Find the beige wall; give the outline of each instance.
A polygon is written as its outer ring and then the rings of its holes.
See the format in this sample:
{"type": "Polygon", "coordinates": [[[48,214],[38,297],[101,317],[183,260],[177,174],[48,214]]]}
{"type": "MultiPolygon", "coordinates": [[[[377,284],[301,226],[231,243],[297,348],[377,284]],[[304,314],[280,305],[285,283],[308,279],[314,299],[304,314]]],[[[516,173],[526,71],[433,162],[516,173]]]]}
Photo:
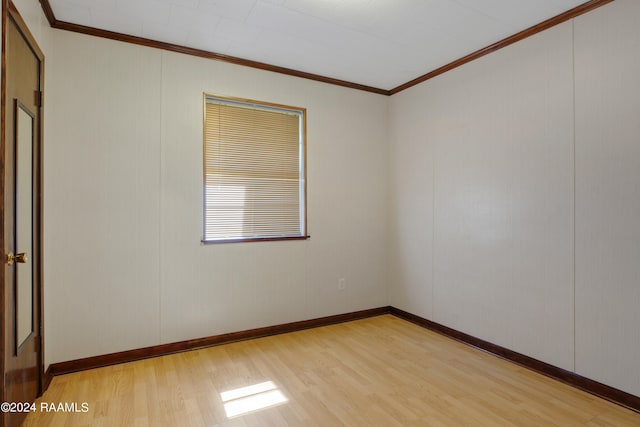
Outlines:
{"type": "Polygon", "coordinates": [[[631,0],[620,0],[391,97],[390,109],[391,189],[390,304],[400,308],[634,394],[640,395],[640,335],[636,332],[640,321],[640,224],[640,167],[639,122],[640,62],[637,54],[640,43],[640,4],[631,0]]]}
{"type": "Polygon", "coordinates": [[[47,80],[49,112],[47,119],[46,204],[47,359],[48,363],[387,305],[387,97],[248,68],[61,31],[54,31],[47,80]],[[308,148],[308,221],[311,240],[202,246],[202,92],[261,100],[307,108],[308,148]],[[338,278],[346,278],[346,290],[338,291],[338,278]]]}
{"type": "Polygon", "coordinates": [[[573,367],[573,196],[573,145],[571,23],[566,23],[395,96],[391,103],[392,180],[393,268],[390,294],[392,305],[566,369],[573,367]]]}
{"type": "Polygon", "coordinates": [[[580,374],[640,395],[640,199],[640,25],[640,2],[632,0],[618,0],[610,5],[578,19],[575,26],[576,144],[576,266],[576,369],[580,374]]]}
{"type": "Polygon", "coordinates": [[[640,334],[640,285],[640,193],[640,119],[639,2],[620,0],[389,98],[236,66],[49,29],[36,0],[15,1],[46,54],[45,153],[45,310],[47,363],[389,304],[640,396],[640,334]],[[201,246],[201,103],[202,91],[307,107],[309,116],[309,241],[201,246]],[[339,293],[336,280],[347,277],[347,290],[339,293]]]}
{"type": "Polygon", "coordinates": [[[51,29],[47,20],[43,12],[39,0],[12,0],[29,29],[32,34],[37,41],[40,48],[45,54],[49,51],[49,42],[51,29]]]}

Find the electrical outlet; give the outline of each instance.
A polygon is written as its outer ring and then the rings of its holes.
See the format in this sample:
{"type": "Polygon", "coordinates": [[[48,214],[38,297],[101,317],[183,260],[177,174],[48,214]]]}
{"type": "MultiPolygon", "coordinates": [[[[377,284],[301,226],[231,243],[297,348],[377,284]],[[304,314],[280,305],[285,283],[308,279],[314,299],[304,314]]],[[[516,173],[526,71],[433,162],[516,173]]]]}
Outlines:
{"type": "Polygon", "coordinates": [[[338,289],[341,291],[345,290],[346,286],[346,279],[344,278],[340,278],[338,281],[338,289]]]}

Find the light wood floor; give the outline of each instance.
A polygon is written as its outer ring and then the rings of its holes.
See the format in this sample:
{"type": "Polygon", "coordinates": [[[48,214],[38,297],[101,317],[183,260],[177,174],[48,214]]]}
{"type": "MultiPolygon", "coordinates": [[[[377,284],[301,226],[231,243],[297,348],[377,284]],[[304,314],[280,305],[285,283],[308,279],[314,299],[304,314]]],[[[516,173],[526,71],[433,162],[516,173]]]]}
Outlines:
{"type": "Polygon", "coordinates": [[[88,403],[88,413],[30,413],[24,426],[287,426],[572,426],[640,426],[640,414],[633,412],[444,337],[390,315],[377,317],[310,330],[221,346],[55,377],[49,389],[38,402],[67,402],[88,403]],[[254,410],[246,414],[228,418],[226,410],[254,410]]]}

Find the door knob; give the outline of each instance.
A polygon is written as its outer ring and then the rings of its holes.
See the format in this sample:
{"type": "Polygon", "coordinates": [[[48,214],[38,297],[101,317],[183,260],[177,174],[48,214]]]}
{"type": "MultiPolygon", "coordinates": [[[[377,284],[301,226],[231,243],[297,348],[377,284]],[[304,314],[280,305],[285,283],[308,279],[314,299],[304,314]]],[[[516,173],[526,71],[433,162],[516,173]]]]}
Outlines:
{"type": "Polygon", "coordinates": [[[14,255],[12,252],[9,252],[6,257],[6,263],[11,266],[14,262],[14,261],[18,263],[25,263],[29,260],[26,253],[19,253],[14,255]]]}

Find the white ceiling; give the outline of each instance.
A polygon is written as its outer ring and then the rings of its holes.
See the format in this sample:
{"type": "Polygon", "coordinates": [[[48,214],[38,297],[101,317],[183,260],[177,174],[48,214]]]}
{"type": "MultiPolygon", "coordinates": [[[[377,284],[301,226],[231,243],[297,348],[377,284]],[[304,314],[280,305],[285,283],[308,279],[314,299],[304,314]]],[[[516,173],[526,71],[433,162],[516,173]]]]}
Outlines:
{"type": "Polygon", "coordinates": [[[473,52],[577,6],[586,0],[258,0],[50,0],[50,4],[58,20],[180,45],[284,67],[383,89],[391,89],[473,52]]]}

